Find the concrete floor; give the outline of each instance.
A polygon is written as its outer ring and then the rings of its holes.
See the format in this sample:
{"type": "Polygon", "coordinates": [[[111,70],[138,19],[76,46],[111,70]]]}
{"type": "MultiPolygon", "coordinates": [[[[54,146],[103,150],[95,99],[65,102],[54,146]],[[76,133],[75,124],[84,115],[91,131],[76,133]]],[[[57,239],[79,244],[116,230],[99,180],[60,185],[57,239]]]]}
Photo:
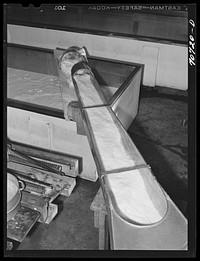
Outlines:
{"type": "MultiPolygon", "coordinates": [[[[187,97],[159,94],[154,91],[148,91],[143,88],[141,90],[138,114],[129,129],[128,132],[133,141],[146,161],[151,167],[154,174],[159,182],[187,218],[187,189],[188,173],[187,168],[188,164],[187,159],[187,150],[188,146],[187,141],[187,97]]],[[[22,243],[14,243],[14,249],[19,250],[98,250],[98,229],[94,227],[94,222],[93,213],[89,208],[99,188],[99,182],[94,182],[78,179],[76,187],[70,197],[59,196],[54,202],[59,205],[59,213],[49,225],[38,223],[34,226],[22,243]]]]}
{"type": "Polygon", "coordinates": [[[98,229],[94,228],[94,224],[93,213],[90,209],[90,206],[99,188],[99,182],[93,182],[85,180],[78,178],[76,187],[70,197],[60,196],[54,201],[59,207],[59,212],[57,215],[49,225],[40,223],[38,222],[32,229],[24,241],[16,246],[16,250],[93,250],[98,249],[98,229]]]}

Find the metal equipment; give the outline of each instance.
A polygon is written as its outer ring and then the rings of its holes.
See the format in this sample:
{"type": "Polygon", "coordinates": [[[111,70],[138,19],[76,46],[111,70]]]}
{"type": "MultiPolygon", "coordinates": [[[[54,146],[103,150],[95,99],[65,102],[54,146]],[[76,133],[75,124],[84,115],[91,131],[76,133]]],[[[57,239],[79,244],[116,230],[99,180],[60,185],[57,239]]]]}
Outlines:
{"type": "MultiPolygon", "coordinates": [[[[83,68],[90,66],[82,63],[73,67],[71,71],[77,96],[78,97],[87,135],[97,168],[98,173],[106,204],[107,210],[109,217],[109,226],[111,241],[111,249],[149,250],[187,250],[187,220],[179,210],[164,190],[159,184],[151,171],[150,167],[146,163],[133,143],[130,139],[123,126],[112,109],[112,105],[105,103],[102,98],[102,92],[98,84],[90,70],[86,70],[84,75],[83,68]],[[159,213],[161,217],[156,221],[150,221],[146,223],[131,217],[131,215],[125,212],[126,208],[123,208],[123,204],[127,206],[135,203],[126,197],[127,203],[120,204],[120,195],[124,197],[120,191],[126,189],[126,184],[134,178],[136,174],[142,177],[145,186],[142,190],[146,190],[159,213]],[[120,161],[116,166],[110,162],[106,163],[107,158],[112,159],[116,157],[118,152],[115,147],[111,147],[105,150],[105,143],[104,138],[109,135],[109,128],[103,128],[112,123],[113,131],[114,146],[121,141],[121,147],[119,148],[122,152],[121,156],[124,156],[124,161],[120,161]],[[118,184],[117,190],[112,184],[114,176],[117,179],[121,178],[121,184],[118,184]],[[100,127],[98,122],[100,117],[103,135],[98,131],[100,127]],[[79,78],[84,77],[88,79],[83,83],[79,78]],[[114,132],[116,132],[117,137],[115,142],[114,132]],[[92,91],[92,100],[89,98],[92,91]],[[78,73],[80,69],[82,70],[80,74],[78,73]],[[106,153],[106,158],[103,157],[106,153]]],[[[127,187],[130,193],[124,195],[130,195],[133,188],[127,187]]],[[[149,215],[148,210],[145,215],[149,215]]],[[[118,95],[123,95],[123,92],[118,95]]]]}

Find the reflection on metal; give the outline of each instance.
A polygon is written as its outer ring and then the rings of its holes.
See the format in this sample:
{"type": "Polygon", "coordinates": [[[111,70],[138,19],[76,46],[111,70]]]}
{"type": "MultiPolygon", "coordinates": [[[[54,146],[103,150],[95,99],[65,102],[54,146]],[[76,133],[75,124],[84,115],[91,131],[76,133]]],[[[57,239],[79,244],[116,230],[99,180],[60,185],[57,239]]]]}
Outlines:
{"type": "MultiPolygon", "coordinates": [[[[140,87],[144,66],[141,64],[124,61],[119,61],[92,56],[87,57],[88,66],[84,63],[75,64],[72,68],[72,76],[78,69],[84,69],[88,68],[87,72],[91,71],[94,76],[91,80],[93,81],[94,87],[98,93],[100,98],[103,102],[103,106],[107,106],[111,107],[124,127],[126,130],[130,126],[137,113],[140,87]],[[102,91],[102,86],[111,87],[116,89],[115,93],[109,98],[105,97],[102,91]],[[101,88],[98,88],[100,84],[101,88]]],[[[60,59],[65,51],[65,49],[59,48],[54,49],[54,55],[60,80],[61,81],[62,95],[66,92],[70,92],[72,91],[69,87],[67,80],[64,74],[60,69],[59,62],[60,64],[60,59]]],[[[84,108],[102,106],[102,104],[91,106],[92,105],[87,106],[81,102],[80,104],[81,108],[84,108]]],[[[79,99],[81,99],[79,90],[76,86],[76,81],[73,80],[74,86],[79,99]]],[[[66,113],[64,107],[64,115],[66,113]]]]}
{"type": "MultiPolygon", "coordinates": [[[[93,154],[101,184],[109,217],[109,226],[111,238],[111,249],[152,250],[187,250],[187,220],[182,214],[159,184],[151,172],[150,169],[142,157],[113,111],[109,106],[100,106],[89,108],[84,107],[88,104],[83,104],[79,94],[80,87],[74,76],[75,88],[79,100],[86,131],[91,149],[93,154]],[[110,177],[123,174],[123,172],[126,177],[135,175],[136,171],[141,175],[147,191],[148,192],[153,203],[161,214],[160,219],[155,222],[151,222],[147,223],[139,222],[129,216],[123,211],[117,198],[120,191],[114,191],[114,187],[111,186],[110,177]],[[113,147],[109,147],[106,151],[97,138],[99,134],[98,125],[95,125],[95,120],[98,120],[99,111],[102,111],[102,114],[109,115],[107,118],[101,117],[101,125],[106,127],[109,118],[116,131],[124,151],[124,155],[128,155],[125,159],[128,165],[126,169],[122,160],[115,166],[111,164],[111,168],[108,169],[105,163],[107,159],[103,158],[104,153],[108,156],[108,160],[115,156],[115,151],[113,155],[113,147]],[[138,169],[138,165],[143,167],[138,169]]],[[[103,131],[103,137],[109,134],[104,127],[103,131]]],[[[128,205],[132,205],[133,203],[130,198],[127,198],[128,205]]],[[[90,78],[95,77],[91,73],[90,78]]],[[[125,189],[123,183],[121,189],[125,189]]],[[[94,88],[99,88],[98,85],[94,88]]],[[[148,211],[146,214],[148,217],[148,211]]]]}

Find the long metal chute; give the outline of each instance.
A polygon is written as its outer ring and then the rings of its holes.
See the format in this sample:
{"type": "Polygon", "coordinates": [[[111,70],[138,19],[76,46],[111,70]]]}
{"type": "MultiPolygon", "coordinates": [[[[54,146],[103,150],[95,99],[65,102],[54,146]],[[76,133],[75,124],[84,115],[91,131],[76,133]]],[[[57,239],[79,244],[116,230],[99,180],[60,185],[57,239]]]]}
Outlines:
{"type": "MultiPolygon", "coordinates": [[[[187,250],[187,220],[157,181],[150,168],[146,163],[119,120],[106,101],[103,97],[102,93],[93,73],[89,69],[89,64],[82,62],[72,68],[72,76],[75,89],[80,105],[81,111],[83,118],[86,132],[96,166],[106,205],[109,218],[109,226],[112,249],[139,250],[187,250]],[[122,184],[118,184],[119,188],[123,188],[123,183],[128,184],[127,179],[131,179],[134,175],[140,176],[146,181],[145,187],[151,195],[152,199],[160,210],[161,216],[160,220],[149,222],[141,222],[134,218],[130,212],[128,215],[119,202],[120,189],[117,192],[112,185],[113,177],[122,178],[122,184]],[[105,132],[111,128],[106,128],[111,122],[113,131],[117,133],[117,139],[111,136],[110,137],[114,147],[105,150],[99,139],[99,128],[102,128],[103,135],[111,135],[110,132],[105,132]],[[113,159],[113,151],[119,140],[122,144],[117,148],[124,157],[123,161],[113,159]],[[94,119],[98,119],[99,116],[101,120],[101,126],[97,124],[94,119]],[[106,158],[110,158],[112,160],[107,164],[106,158]]],[[[129,198],[126,198],[129,205],[133,204],[129,198]]],[[[148,219],[149,214],[147,210],[146,214],[148,219]]],[[[124,195],[127,195],[125,190],[124,195]]]]}

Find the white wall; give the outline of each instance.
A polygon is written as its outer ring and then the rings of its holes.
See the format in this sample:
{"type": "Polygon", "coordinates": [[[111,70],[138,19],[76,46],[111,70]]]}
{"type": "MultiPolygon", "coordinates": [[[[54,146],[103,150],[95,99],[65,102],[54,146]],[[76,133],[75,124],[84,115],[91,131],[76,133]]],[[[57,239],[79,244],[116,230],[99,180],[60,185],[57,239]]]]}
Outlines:
{"type": "Polygon", "coordinates": [[[11,107],[7,106],[7,133],[10,140],[29,145],[45,149],[59,152],[70,155],[74,155],[83,159],[81,177],[92,181],[96,181],[98,176],[97,175],[96,168],[87,138],[86,136],[77,134],[76,123],[72,121],[67,121],[63,119],[60,119],[42,114],[32,112],[11,107]]]}
{"type": "Polygon", "coordinates": [[[145,64],[143,84],[149,86],[154,87],[154,85],[183,90],[188,90],[188,50],[187,46],[158,43],[155,42],[141,41],[134,39],[109,36],[102,36],[83,33],[78,33],[31,27],[12,25],[8,24],[7,28],[8,30],[8,42],[25,45],[55,49],[56,47],[65,48],[76,45],[81,47],[82,46],[86,47],[90,55],[114,59],[145,64]]]}

